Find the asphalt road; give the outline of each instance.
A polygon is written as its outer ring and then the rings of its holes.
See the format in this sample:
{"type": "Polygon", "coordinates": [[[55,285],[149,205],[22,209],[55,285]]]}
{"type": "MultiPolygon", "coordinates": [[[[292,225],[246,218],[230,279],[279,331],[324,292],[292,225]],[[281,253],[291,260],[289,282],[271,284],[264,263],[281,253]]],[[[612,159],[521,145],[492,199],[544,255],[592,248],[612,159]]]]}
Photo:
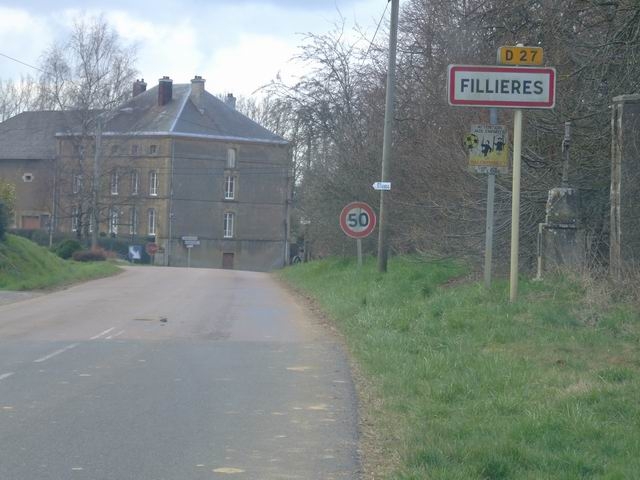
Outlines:
{"type": "Polygon", "coordinates": [[[267,274],[222,270],[130,267],[122,274],[46,295],[11,299],[13,303],[0,304],[0,480],[97,480],[282,479],[357,479],[358,471],[356,401],[347,360],[340,344],[267,274]]]}

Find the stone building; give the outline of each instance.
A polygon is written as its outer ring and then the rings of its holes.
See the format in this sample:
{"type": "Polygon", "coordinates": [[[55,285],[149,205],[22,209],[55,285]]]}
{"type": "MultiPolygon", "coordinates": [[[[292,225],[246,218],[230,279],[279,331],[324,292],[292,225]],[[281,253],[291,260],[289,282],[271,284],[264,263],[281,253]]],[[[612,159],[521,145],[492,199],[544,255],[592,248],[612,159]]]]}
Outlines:
{"type": "Polygon", "coordinates": [[[100,233],[124,240],[142,238],[159,246],[153,262],[161,265],[226,268],[265,271],[284,266],[288,253],[290,169],[289,145],[286,141],[235,110],[235,97],[229,94],[224,102],[205,90],[205,80],[197,76],[188,84],[175,84],[165,76],[155,86],[147,90],[145,81],[136,81],[131,100],[112,111],[93,114],[93,119],[101,128],[90,128],[91,135],[82,132],[78,126],[58,130],[53,141],[56,154],[56,228],[63,231],[81,233],[86,238],[93,229],[92,205],[97,205],[100,233]],[[97,202],[93,198],[92,178],[96,178],[100,186],[97,202]]]}
{"type": "Polygon", "coordinates": [[[24,229],[48,229],[53,210],[53,193],[56,152],[55,133],[64,129],[65,117],[62,112],[44,111],[46,112],[25,112],[0,123],[0,179],[14,185],[16,192],[16,206],[11,227],[24,229]]]}

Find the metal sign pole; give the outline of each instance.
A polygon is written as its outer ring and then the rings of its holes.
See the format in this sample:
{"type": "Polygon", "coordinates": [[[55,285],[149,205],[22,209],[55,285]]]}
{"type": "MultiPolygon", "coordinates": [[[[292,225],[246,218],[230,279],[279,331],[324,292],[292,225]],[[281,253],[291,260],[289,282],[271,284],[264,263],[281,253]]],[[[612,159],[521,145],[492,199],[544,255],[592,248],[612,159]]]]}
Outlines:
{"type": "Polygon", "coordinates": [[[512,212],[511,239],[511,255],[510,278],[510,301],[513,302],[517,299],[518,285],[518,267],[519,245],[519,226],[520,204],[520,188],[521,166],[522,123],[522,110],[518,109],[514,113],[514,135],[513,158],[512,212]]]}
{"type": "Polygon", "coordinates": [[[191,256],[191,248],[187,247],[187,253],[188,251],[187,260],[187,268],[191,268],[190,267],[191,260],[190,262],[191,256]]]}
{"type": "Polygon", "coordinates": [[[487,200],[487,204],[485,242],[484,282],[484,284],[487,289],[491,287],[492,267],[493,232],[494,218],[495,188],[495,173],[492,169],[488,175],[487,200]]]}
{"type": "Polygon", "coordinates": [[[356,241],[357,241],[357,262],[358,268],[361,268],[363,264],[362,249],[362,241],[359,237],[356,241]]]}
{"type": "MultiPolygon", "coordinates": [[[[484,284],[487,289],[491,287],[492,267],[493,233],[494,219],[495,189],[495,169],[491,168],[488,174],[487,199],[486,226],[485,233],[485,252],[484,275],[484,284]]],[[[497,109],[493,108],[490,111],[490,124],[494,125],[498,123],[497,114],[497,109]]]]}

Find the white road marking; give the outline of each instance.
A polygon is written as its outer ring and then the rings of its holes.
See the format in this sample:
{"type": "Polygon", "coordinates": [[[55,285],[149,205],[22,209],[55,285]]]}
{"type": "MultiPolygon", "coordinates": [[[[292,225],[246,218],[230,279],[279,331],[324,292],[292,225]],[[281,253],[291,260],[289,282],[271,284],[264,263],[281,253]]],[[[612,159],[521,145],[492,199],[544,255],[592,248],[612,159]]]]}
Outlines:
{"type": "Polygon", "coordinates": [[[115,329],[115,327],[110,328],[90,338],[90,340],[94,340],[99,338],[115,329]]]}
{"type": "Polygon", "coordinates": [[[117,333],[106,337],[104,338],[107,340],[108,340],[112,339],[121,335],[126,332],[123,330],[122,330],[117,333]]]}
{"type": "Polygon", "coordinates": [[[223,467],[221,468],[212,469],[214,473],[231,474],[233,474],[244,473],[245,471],[241,469],[232,467],[223,467]]]}
{"type": "Polygon", "coordinates": [[[45,356],[38,359],[34,360],[34,363],[41,363],[46,361],[56,356],[76,347],[80,344],[79,343],[75,343],[62,348],[45,356]]]}
{"type": "Polygon", "coordinates": [[[14,375],[14,372],[10,372],[0,375],[0,381],[1,381],[14,375]]]}

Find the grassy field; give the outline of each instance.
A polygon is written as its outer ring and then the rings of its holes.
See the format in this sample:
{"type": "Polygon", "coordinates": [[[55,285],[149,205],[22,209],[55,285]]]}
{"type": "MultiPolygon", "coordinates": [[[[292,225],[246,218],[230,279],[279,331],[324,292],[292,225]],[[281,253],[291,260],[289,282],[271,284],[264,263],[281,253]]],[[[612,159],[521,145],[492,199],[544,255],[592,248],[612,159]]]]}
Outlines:
{"type": "Polygon", "coordinates": [[[331,259],[285,269],[281,277],[316,300],[342,332],[363,374],[372,382],[377,401],[368,401],[365,414],[381,442],[385,475],[368,478],[409,479],[538,479],[640,479],[640,322],[637,309],[619,299],[615,303],[603,286],[579,280],[521,281],[519,301],[509,304],[507,283],[498,281],[489,292],[477,283],[465,281],[466,269],[449,261],[422,262],[409,258],[392,258],[387,275],[378,274],[371,260],[359,272],[351,260],[331,259]]]}
{"type": "Polygon", "coordinates": [[[93,262],[85,263],[63,260],[46,249],[35,244],[24,238],[6,234],[5,240],[0,242],[0,289],[13,290],[27,290],[51,288],[86,280],[112,275],[118,272],[118,267],[109,262],[93,262]]]}

